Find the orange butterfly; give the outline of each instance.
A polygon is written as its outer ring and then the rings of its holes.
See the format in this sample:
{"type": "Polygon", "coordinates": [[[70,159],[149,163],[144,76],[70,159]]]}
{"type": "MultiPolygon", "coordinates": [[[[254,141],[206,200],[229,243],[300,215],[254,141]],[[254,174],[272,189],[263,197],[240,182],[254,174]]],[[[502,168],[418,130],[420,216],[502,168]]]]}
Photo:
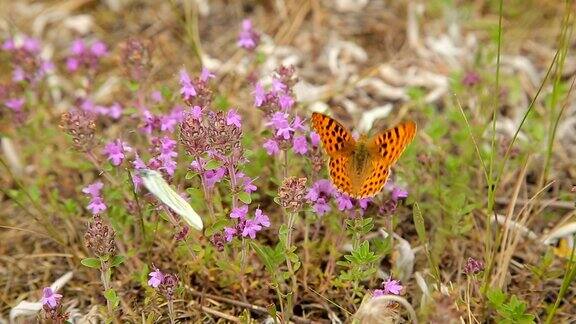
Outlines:
{"type": "Polygon", "coordinates": [[[382,190],[390,173],[390,168],[398,159],[407,146],[415,137],[416,129],[416,124],[412,121],[405,122],[369,138],[363,134],[356,142],[348,130],[337,121],[325,115],[318,113],[312,113],[312,126],[320,136],[324,148],[330,158],[329,166],[330,176],[335,187],[340,191],[354,198],[361,198],[372,197],[382,190]]]}

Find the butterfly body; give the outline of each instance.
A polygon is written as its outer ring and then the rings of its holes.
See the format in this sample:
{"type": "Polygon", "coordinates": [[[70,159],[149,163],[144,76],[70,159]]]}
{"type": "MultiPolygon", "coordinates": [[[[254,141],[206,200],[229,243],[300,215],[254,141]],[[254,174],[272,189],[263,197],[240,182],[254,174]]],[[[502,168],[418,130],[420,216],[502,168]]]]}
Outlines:
{"type": "Polygon", "coordinates": [[[354,198],[364,198],[373,196],[379,192],[385,184],[390,172],[390,168],[396,161],[407,146],[415,136],[416,126],[414,122],[403,123],[369,138],[363,134],[357,141],[353,138],[348,130],[335,120],[323,114],[313,113],[312,118],[312,123],[315,130],[319,135],[323,143],[324,148],[330,158],[329,165],[330,176],[335,187],[340,191],[354,198]]]}

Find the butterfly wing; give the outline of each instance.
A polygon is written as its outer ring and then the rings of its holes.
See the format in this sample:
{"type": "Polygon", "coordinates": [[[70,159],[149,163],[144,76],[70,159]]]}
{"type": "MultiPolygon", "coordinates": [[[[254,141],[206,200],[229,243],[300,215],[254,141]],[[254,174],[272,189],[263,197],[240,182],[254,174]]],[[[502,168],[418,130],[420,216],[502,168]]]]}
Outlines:
{"type": "Polygon", "coordinates": [[[398,125],[394,127],[376,135],[368,140],[367,147],[370,155],[369,164],[366,170],[366,174],[362,180],[362,184],[357,191],[357,197],[360,198],[372,197],[382,190],[387,180],[390,173],[390,168],[399,158],[409,143],[414,139],[416,132],[416,123],[409,121],[398,125]]]}
{"type": "Polygon", "coordinates": [[[381,159],[384,166],[389,167],[393,165],[399,158],[409,143],[414,139],[416,132],[416,124],[412,121],[408,121],[391,128],[372,137],[368,142],[368,149],[371,155],[376,159],[381,159]]]}
{"type": "Polygon", "coordinates": [[[312,125],[314,129],[319,136],[323,144],[324,149],[330,158],[329,165],[329,171],[332,182],[337,189],[348,194],[352,194],[352,182],[350,178],[350,163],[351,155],[356,144],[350,133],[345,127],[335,120],[325,115],[318,113],[312,113],[312,125]]]}
{"type": "Polygon", "coordinates": [[[312,113],[312,126],[321,139],[325,150],[330,157],[335,157],[343,155],[349,155],[354,148],[355,144],[355,140],[352,138],[351,134],[345,127],[335,120],[325,115],[318,113],[312,113]]]}

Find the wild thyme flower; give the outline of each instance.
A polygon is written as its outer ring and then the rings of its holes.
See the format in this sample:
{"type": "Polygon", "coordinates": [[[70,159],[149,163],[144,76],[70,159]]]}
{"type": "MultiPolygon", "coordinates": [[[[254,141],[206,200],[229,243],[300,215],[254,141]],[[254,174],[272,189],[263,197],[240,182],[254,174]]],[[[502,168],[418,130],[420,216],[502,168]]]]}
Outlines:
{"type": "Polygon", "coordinates": [[[253,29],[252,21],[249,19],[245,19],[242,23],[241,30],[239,34],[237,43],[239,47],[243,48],[249,51],[253,51],[258,45],[260,40],[260,34],[253,29]]]}
{"type": "Polygon", "coordinates": [[[9,57],[8,61],[12,68],[12,81],[17,83],[26,82],[34,86],[40,81],[44,79],[48,72],[53,71],[53,63],[50,61],[42,58],[40,54],[41,48],[40,41],[31,37],[25,36],[18,39],[11,38],[6,40],[2,45],[2,50],[8,53],[9,57]]]}
{"type": "Polygon", "coordinates": [[[165,171],[169,176],[173,176],[174,173],[177,166],[177,162],[175,160],[178,154],[176,150],[177,141],[165,136],[164,137],[152,138],[152,144],[153,146],[152,151],[157,155],[150,159],[149,164],[153,169],[165,171]]]}
{"type": "Polygon", "coordinates": [[[271,224],[268,216],[264,214],[262,210],[258,208],[255,213],[253,218],[249,219],[247,217],[248,206],[242,206],[234,209],[230,215],[231,218],[237,220],[236,226],[224,228],[223,235],[228,243],[236,236],[249,237],[254,240],[257,233],[264,228],[268,228],[271,224]]]}
{"type": "Polygon", "coordinates": [[[329,180],[322,179],[315,182],[312,186],[308,192],[305,197],[313,206],[314,211],[320,216],[325,214],[331,210],[329,203],[330,200],[335,191],[329,180]]]}
{"type": "Polygon", "coordinates": [[[90,46],[82,39],[75,39],[70,48],[70,54],[66,60],[66,66],[69,72],[75,72],[81,69],[85,69],[92,72],[98,68],[101,59],[108,54],[108,49],[105,43],[99,40],[94,41],[90,46]]]}
{"type": "Polygon", "coordinates": [[[384,282],[382,284],[381,289],[378,289],[374,290],[372,294],[373,298],[376,298],[385,295],[400,295],[404,287],[401,285],[400,281],[396,280],[391,280],[393,279],[389,278],[384,282]]]}
{"type": "Polygon", "coordinates": [[[78,150],[84,152],[90,150],[94,145],[94,136],[96,127],[94,114],[82,110],[74,110],[64,113],[61,117],[60,128],[70,135],[72,136],[74,146],[78,150]]]}
{"type": "Polygon", "coordinates": [[[82,192],[86,194],[90,197],[90,202],[87,207],[93,215],[98,215],[103,211],[107,209],[107,207],[104,202],[101,196],[101,190],[103,187],[103,183],[99,181],[95,182],[82,189],[82,192]]]}
{"type": "Polygon", "coordinates": [[[306,185],[307,179],[305,178],[288,177],[284,179],[281,186],[279,187],[278,192],[280,205],[284,208],[289,211],[295,212],[301,210],[305,202],[306,190],[306,185]]]}
{"type": "Polygon", "coordinates": [[[158,288],[162,283],[164,280],[164,275],[158,268],[154,268],[154,271],[150,272],[149,275],[150,279],[148,281],[148,285],[154,288],[158,288]]]}
{"type": "Polygon", "coordinates": [[[132,80],[141,81],[145,79],[149,72],[151,64],[151,48],[149,42],[135,37],[132,37],[122,44],[122,50],[121,57],[122,65],[126,70],[126,72],[132,80]]]}
{"type": "Polygon", "coordinates": [[[463,85],[468,87],[472,87],[480,83],[481,81],[480,75],[477,72],[473,71],[467,71],[461,81],[463,85]]]}
{"type": "Polygon", "coordinates": [[[226,237],[221,233],[215,233],[210,239],[211,244],[215,247],[217,251],[221,252],[224,251],[224,246],[226,242],[226,237]]]}
{"type": "Polygon", "coordinates": [[[168,273],[164,275],[164,277],[162,283],[158,286],[158,290],[163,294],[166,299],[166,300],[170,301],[173,299],[175,291],[178,285],[179,281],[178,277],[177,276],[173,274],[168,273]]]}
{"type": "Polygon", "coordinates": [[[469,274],[467,275],[476,274],[484,270],[484,264],[481,260],[477,260],[471,257],[469,257],[466,264],[464,268],[464,273],[469,274]]]}
{"type": "Polygon", "coordinates": [[[209,107],[212,101],[213,94],[208,85],[209,80],[215,76],[211,72],[204,68],[201,76],[191,79],[185,69],[180,70],[180,85],[181,87],[180,92],[185,103],[190,107],[198,106],[203,108],[209,107]]]}
{"type": "Polygon", "coordinates": [[[41,300],[42,306],[45,313],[45,318],[50,320],[56,323],[64,323],[64,321],[68,319],[69,315],[62,310],[62,306],[61,301],[62,295],[54,292],[50,287],[43,288],[43,294],[41,300]]]}
{"type": "Polygon", "coordinates": [[[113,229],[109,226],[104,224],[100,216],[98,215],[94,215],[92,221],[88,224],[88,228],[85,234],[84,238],[86,247],[91,251],[98,257],[109,256],[113,256],[116,251],[115,237],[115,233],[113,229]]]}
{"type": "Polygon", "coordinates": [[[104,148],[103,152],[107,157],[111,164],[115,166],[119,166],[123,161],[125,159],[126,153],[131,152],[132,148],[125,142],[119,139],[117,139],[108,143],[104,148]]]}
{"type": "Polygon", "coordinates": [[[50,287],[47,287],[43,289],[43,294],[41,299],[41,303],[45,306],[46,306],[52,309],[56,308],[59,304],[62,297],[62,295],[60,294],[55,293],[50,287]]]}

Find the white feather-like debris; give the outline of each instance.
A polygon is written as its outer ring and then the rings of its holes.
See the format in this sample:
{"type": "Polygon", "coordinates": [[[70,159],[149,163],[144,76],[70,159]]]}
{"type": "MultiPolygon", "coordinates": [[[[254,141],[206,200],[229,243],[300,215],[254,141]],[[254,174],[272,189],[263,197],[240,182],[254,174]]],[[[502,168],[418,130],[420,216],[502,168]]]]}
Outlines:
{"type": "Polygon", "coordinates": [[[203,223],[199,215],[194,210],[187,201],[183,198],[174,190],[170,186],[163,178],[159,172],[147,169],[139,170],[145,187],[163,203],[179,215],[193,228],[199,231],[203,230],[203,223]]]}

